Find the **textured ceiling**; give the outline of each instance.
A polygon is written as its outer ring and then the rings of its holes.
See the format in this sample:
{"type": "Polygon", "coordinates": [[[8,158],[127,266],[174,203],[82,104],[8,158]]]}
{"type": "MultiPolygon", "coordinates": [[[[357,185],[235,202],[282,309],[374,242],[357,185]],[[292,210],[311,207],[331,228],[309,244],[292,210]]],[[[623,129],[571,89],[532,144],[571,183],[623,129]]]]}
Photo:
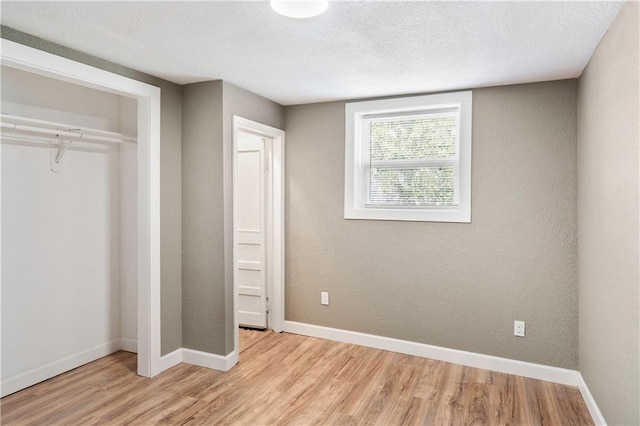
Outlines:
{"type": "Polygon", "coordinates": [[[223,79],[285,105],[329,100],[436,91],[578,77],[621,6],[619,2],[410,2],[388,1],[331,2],[325,15],[305,20],[298,20],[277,15],[266,2],[12,2],[2,1],[2,24],[53,42],[181,84],[206,80],[223,79]]]}

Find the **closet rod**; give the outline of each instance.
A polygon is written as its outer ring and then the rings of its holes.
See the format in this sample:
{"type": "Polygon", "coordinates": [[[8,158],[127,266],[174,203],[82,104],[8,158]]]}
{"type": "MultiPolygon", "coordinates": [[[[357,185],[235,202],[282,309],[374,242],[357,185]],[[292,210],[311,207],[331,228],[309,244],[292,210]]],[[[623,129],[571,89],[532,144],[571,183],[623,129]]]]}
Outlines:
{"type": "Polygon", "coordinates": [[[74,140],[92,142],[98,142],[121,143],[128,142],[120,138],[92,135],[80,132],[76,132],[42,128],[31,126],[1,122],[0,127],[23,133],[42,135],[48,135],[67,140],[74,140]]]}
{"type": "Polygon", "coordinates": [[[35,124],[39,126],[55,128],[56,129],[76,129],[84,131],[84,132],[116,137],[121,137],[128,140],[134,141],[137,139],[133,136],[126,135],[116,132],[103,130],[84,128],[70,124],[60,123],[25,117],[13,115],[5,113],[0,113],[0,120],[11,122],[20,122],[30,124],[35,124]]]}
{"type": "Polygon", "coordinates": [[[52,147],[52,144],[55,145],[73,142],[73,147],[88,148],[92,148],[96,145],[105,148],[109,148],[110,143],[103,143],[84,141],[70,141],[66,139],[59,139],[49,136],[42,136],[28,135],[3,131],[2,134],[2,140],[10,140],[18,142],[27,142],[41,144],[48,147],[52,147]]]}
{"type": "Polygon", "coordinates": [[[90,142],[102,142],[115,143],[136,142],[136,138],[114,132],[92,129],[82,128],[75,126],[24,117],[15,116],[3,113],[0,116],[0,127],[26,133],[40,135],[47,135],[66,139],[79,140],[90,142]]]}

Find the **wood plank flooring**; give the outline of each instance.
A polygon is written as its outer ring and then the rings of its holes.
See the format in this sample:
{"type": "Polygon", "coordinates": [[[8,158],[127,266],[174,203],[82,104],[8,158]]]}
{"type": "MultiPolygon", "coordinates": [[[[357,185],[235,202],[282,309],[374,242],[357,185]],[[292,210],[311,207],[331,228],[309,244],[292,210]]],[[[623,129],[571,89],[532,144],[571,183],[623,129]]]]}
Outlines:
{"type": "Polygon", "coordinates": [[[179,424],[200,425],[223,424],[246,425],[276,424],[309,425],[375,424],[384,425],[593,425],[586,407],[576,388],[363,347],[283,333],[241,330],[241,357],[238,366],[225,373],[182,363],[150,380],[135,375],[136,354],[119,352],[4,398],[1,402],[1,423],[7,425],[79,425],[83,424],[126,425],[179,424]]]}

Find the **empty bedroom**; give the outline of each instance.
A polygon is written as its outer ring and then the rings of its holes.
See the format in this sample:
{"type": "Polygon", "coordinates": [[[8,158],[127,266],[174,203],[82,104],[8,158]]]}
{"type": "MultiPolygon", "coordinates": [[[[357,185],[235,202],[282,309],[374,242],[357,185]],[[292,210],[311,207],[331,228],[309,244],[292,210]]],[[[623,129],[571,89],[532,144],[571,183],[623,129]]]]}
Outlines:
{"type": "Polygon", "coordinates": [[[636,1],[269,1],[3,1],[0,5],[0,298],[0,423],[10,425],[134,424],[331,425],[354,424],[405,425],[640,425],[640,2],[636,1]]]}

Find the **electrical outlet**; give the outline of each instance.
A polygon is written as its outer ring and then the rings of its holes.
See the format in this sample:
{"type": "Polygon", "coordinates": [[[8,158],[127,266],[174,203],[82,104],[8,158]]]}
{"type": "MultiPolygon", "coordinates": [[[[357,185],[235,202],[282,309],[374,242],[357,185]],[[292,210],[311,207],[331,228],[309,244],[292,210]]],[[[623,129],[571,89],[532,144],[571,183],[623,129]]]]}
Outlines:
{"type": "Polygon", "coordinates": [[[324,305],[329,305],[329,292],[324,291],[322,292],[321,293],[321,304],[324,305]]]}
{"type": "Polygon", "coordinates": [[[523,321],[516,321],[518,320],[514,321],[514,335],[520,337],[525,337],[525,322],[523,321]]]}

